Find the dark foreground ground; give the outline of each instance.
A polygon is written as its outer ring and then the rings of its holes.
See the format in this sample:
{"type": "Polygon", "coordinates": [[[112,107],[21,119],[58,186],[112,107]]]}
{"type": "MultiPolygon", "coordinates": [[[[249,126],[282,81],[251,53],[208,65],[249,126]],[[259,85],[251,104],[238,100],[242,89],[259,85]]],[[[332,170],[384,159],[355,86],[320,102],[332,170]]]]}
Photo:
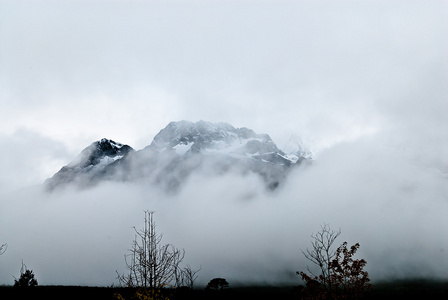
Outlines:
{"type": "MultiPolygon", "coordinates": [[[[124,299],[129,300],[135,299],[135,290],[122,288],[102,287],[55,286],[39,286],[34,288],[20,289],[7,286],[0,286],[0,300],[15,299],[43,299],[47,300],[60,299],[83,299],[108,300],[117,299],[116,295],[120,294],[124,299]]],[[[202,289],[188,290],[163,290],[163,294],[171,300],[197,299],[198,300],[213,299],[240,300],[255,299],[259,300],[266,299],[298,299],[298,296],[293,286],[274,287],[260,286],[253,286],[249,287],[235,287],[219,292],[206,291],[202,289]]],[[[364,299],[441,299],[448,300],[448,282],[412,280],[414,281],[399,281],[378,283],[373,286],[372,290],[367,293],[364,299]]]]}

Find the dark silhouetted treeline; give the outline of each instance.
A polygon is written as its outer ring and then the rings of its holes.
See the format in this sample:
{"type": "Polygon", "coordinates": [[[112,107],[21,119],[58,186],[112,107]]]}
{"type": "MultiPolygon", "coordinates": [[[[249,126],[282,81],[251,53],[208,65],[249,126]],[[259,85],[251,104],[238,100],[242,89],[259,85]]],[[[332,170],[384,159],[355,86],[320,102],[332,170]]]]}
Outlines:
{"type": "MultiPolygon", "coordinates": [[[[4,300],[15,299],[43,299],[50,300],[57,299],[110,300],[117,299],[113,296],[117,294],[121,295],[126,299],[132,299],[137,289],[113,287],[93,287],[71,286],[38,286],[30,288],[18,288],[10,286],[0,286],[0,299],[4,300]]],[[[300,299],[297,293],[298,289],[292,286],[273,287],[265,286],[249,286],[245,287],[233,287],[219,291],[206,290],[203,288],[198,288],[193,290],[185,289],[167,289],[162,292],[171,300],[198,299],[196,300],[216,299],[236,300],[243,299],[272,300],[283,299],[287,300],[292,299],[300,299]]],[[[408,280],[385,282],[375,283],[372,289],[366,293],[364,299],[378,299],[385,300],[392,299],[397,300],[418,299],[448,299],[448,281],[408,280]]]]}

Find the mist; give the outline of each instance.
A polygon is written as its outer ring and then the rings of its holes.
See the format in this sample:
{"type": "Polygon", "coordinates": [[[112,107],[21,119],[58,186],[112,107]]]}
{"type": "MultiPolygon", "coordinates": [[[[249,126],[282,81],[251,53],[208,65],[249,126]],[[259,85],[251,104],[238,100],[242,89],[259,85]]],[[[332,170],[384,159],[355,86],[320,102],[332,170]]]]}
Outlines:
{"type": "Polygon", "coordinates": [[[7,195],[1,199],[1,237],[9,246],[7,252],[0,257],[1,269],[0,282],[7,284],[17,277],[22,259],[34,272],[40,284],[89,285],[117,285],[116,272],[124,272],[124,257],[134,236],[133,227],[141,228],[144,210],[156,211],[155,218],[158,231],[163,234],[163,240],[187,251],[184,263],[196,268],[202,267],[197,284],[205,284],[213,277],[224,277],[231,283],[289,284],[301,282],[295,272],[311,266],[300,252],[310,246],[310,235],[318,231],[323,223],[343,231],[337,243],[362,244],[357,256],[368,261],[366,269],[373,281],[401,278],[447,278],[448,260],[448,221],[445,216],[448,206],[448,194],[447,177],[434,168],[422,167],[418,162],[403,155],[402,150],[378,144],[380,137],[375,136],[344,143],[321,152],[311,165],[296,168],[276,191],[267,192],[260,177],[252,173],[242,177],[240,173],[221,175],[197,172],[191,175],[176,194],[168,194],[156,186],[143,184],[110,182],[85,190],[67,188],[50,194],[40,191],[38,187],[7,195]]]}
{"type": "Polygon", "coordinates": [[[10,284],[18,277],[22,260],[36,275],[39,284],[100,285],[118,284],[115,271],[124,272],[124,256],[134,237],[134,228],[143,225],[143,210],[156,211],[155,220],[164,242],[186,250],[184,263],[201,269],[197,284],[205,284],[214,277],[224,277],[230,283],[302,283],[296,272],[310,265],[300,251],[310,246],[310,237],[324,223],[343,232],[337,242],[361,243],[356,257],[367,259],[366,269],[373,281],[397,278],[448,278],[448,130],[448,77],[446,9],[448,1],[275,1],[189,1],[189,5],[179,1],[21,1],[0,1],[0,244],[8,243],[8,249],[0,258],[0,284],[10,284]],[[185,179],[177,192],[168,194],[160,187],[144,183],[105,182],[84,190],[69,187],[50,193],[42,191],[41,184],[93,142],[105,137],[140,150],[149,144],[157,132],[173,120],[224,122],[269,134],[280,150],[290,146],[297,136],[316,154],[311,164],[294,169],[275,191],[267,191],[262,180],[255,174],[232,171],[222,175],[198,170],[185,179]]]}

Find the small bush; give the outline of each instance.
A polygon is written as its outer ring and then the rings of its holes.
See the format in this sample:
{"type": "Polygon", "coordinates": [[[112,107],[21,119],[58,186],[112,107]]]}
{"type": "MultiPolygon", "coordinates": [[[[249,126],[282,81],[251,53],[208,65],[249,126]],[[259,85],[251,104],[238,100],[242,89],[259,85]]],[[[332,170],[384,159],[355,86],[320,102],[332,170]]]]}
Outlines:
{"type": "Polygon", "coordinates": [[[31,287],[37,286],[38,284],[37,280],[35,279],[35,275],[31,269],[30,271],[22,261],[22,266],[20,271],[20,275],[19,280],[15,278],[14,283],[14,287],[18,287],[22,288],[31,287]]]}
{"type": "Polygon", "coordinates": [[[207,284],[206,289],[207,290],[216,290],[214,291],[222,290],[229,287],[229,283],[223,278],[214,278],[207,284]]]}

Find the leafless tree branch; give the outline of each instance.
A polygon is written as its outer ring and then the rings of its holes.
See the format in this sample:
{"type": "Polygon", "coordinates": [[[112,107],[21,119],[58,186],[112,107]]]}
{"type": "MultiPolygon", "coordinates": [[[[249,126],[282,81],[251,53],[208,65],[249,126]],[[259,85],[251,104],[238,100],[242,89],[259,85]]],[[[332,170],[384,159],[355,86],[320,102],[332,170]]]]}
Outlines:
{"type": "Polygon", "coordinates": [[[8,245],[7,247],[7,244],[2,244],[0,247],[0,255],[4,254],[4,253],[7,249],[8,245]]]}
{"type": "MultiPolygon", "coordinates": [[[[311,235],[312,240],[311,244],[312,248],[305,251],[301,250],[304,256],[310,261],[319,267],[321,272],[322,280],[329,288],[331,291],[330,268],[330,263],[334,258],[336,254],[336,250],[332,247],[334,242],[339,236],[341,234],[341,230],[335,231],[331,229],[329,225],[324,223],[321,227],[321,230],[315,234],[311,235]]],[[[315,277],[317,276],[311,272],[309,267],[307,267],[308,271],[315,277]]]]}
{"type": "Polygon", "coordinates": [[[162,235],[156,232],[156,225],[154,220],[153,211],[145,211],[144,227],[138,231],[135,227],[135,237],[128,254],[125,257],[125,264],[128,274],[118,274],[118,279],[122,285],[130,287],[158,288],[162,288],[172,284],[176,278],[176,272],[185,255],[185,251],[177,249],[174,245],[168,244],[162,245],[162,235]]]}

